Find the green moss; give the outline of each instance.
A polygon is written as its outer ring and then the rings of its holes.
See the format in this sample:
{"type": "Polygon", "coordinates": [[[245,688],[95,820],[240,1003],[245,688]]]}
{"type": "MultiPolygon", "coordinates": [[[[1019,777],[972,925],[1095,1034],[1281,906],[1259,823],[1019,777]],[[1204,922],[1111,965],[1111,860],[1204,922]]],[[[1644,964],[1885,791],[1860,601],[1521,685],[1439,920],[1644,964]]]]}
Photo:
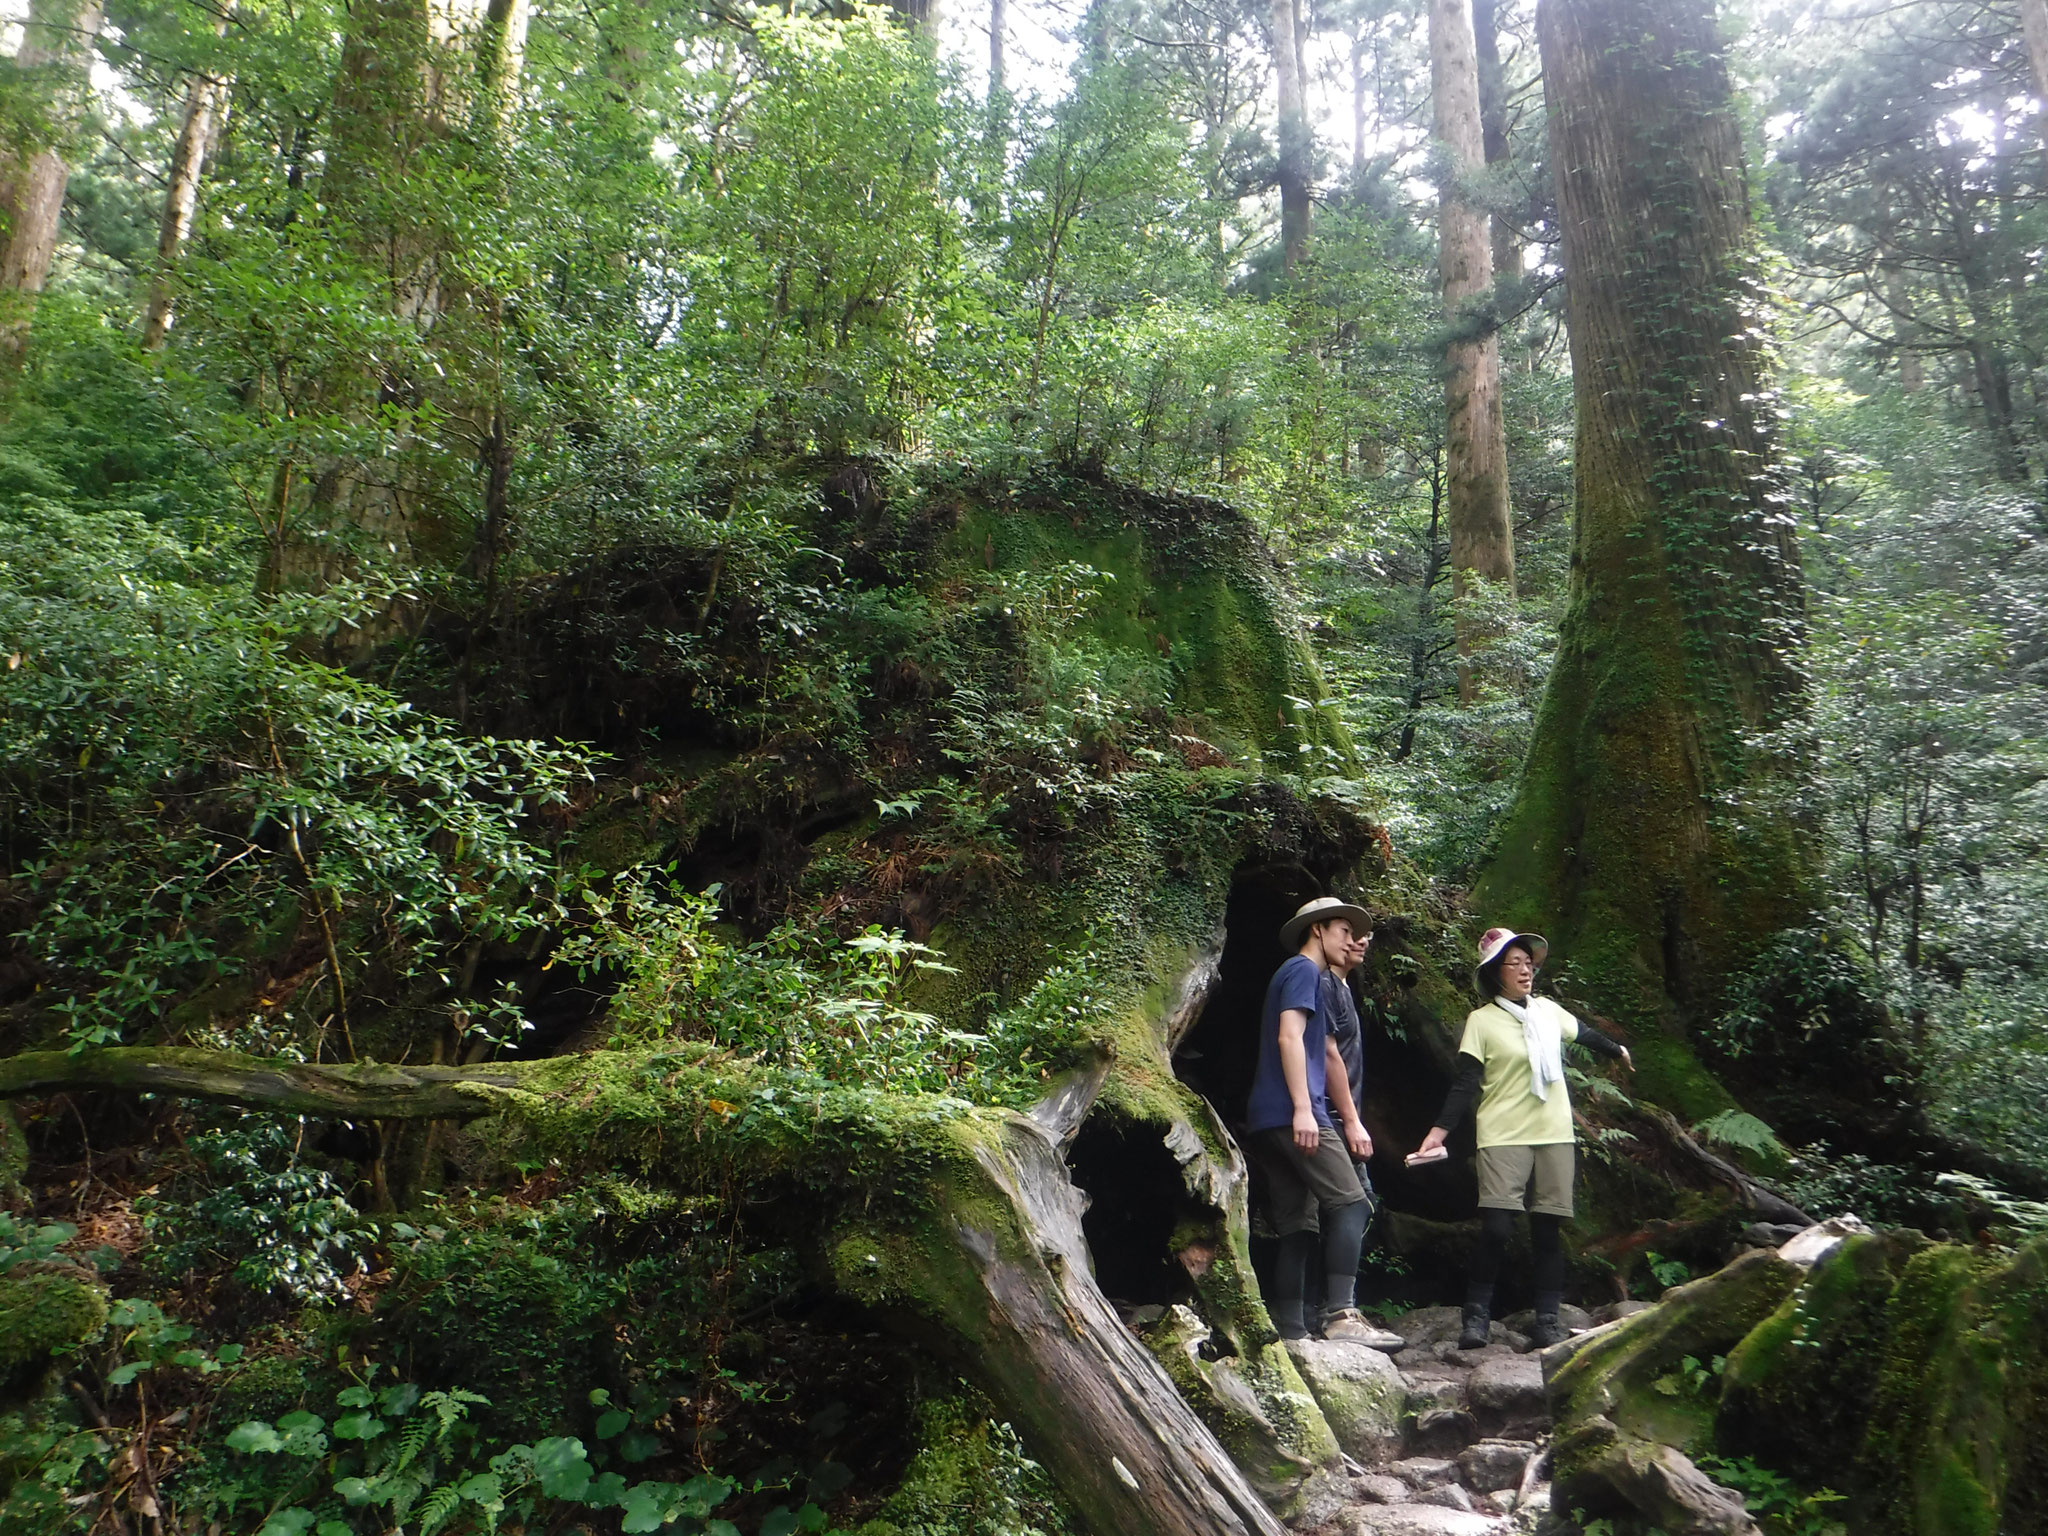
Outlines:
{"type": "Polygon", "coordinates": [[[107,1300],[98,1286],[60,1273],[27,1273],[0,1279],[0,1393],[12,1399],[34,1384],[53,1359],[100,1334],[107,1322],[107,1300]]]}
{"type": "Polygon", "coordinates": [[[1626,1084],[1632,1095],[1667,1108],[1686,1122],[1695,1124],[1723,1111],[1740,1107],[1715,1075],[1706,1069],[1686,1041],[1658,1032],[1633,1039],[1630,1047],[1635,1067],[1626,1084]]]}
{"type": "Polygon", "coordinates": [[[979,1395],[963,1390],[960,1394],[923,1403],[919,1412],[919,1447],[899,1486],[875,1517],[861,1526],[856,1536],[954,1536],[958,1533],[1037,1531],[1043,1536],[1069,1536],[1079,1525],[1043,1470],[1028,1458],[1009,1426],[996,1422],[991,1408],[979,1395]]]}
{"type": "Polygon", "coordinates": [[[1044,485],[1002,506],[979,500],[965,509],[946,549],[953,565],[996,572],[1046,571],[1067,563],[1087,565],[1113,578],[1085,620],[1085,631],[1104,645],[1167,661],[1173,674],[1173,707],[1214,744],[1250,763],[1297,767],[1299,745],[1327,746],[1349,760],[1352,744],[1333,708],[1277,562],[1246,520],[1220,505],[1154,497],[1076,482],[1044,485]]]}
{"type": "Polygon", "coordinates": [[[1716,1442],[1733,1454],[1754,1456],[1813,1488],[1842,1481],[1841,1470],[1858,1455],[1885,1348],[1887,1313],[1903,1265],[1926,1242],[1915,1233],[1851,1237],[1825,1258],[1783,1305],[1729,1352],[1716,1419],[1716,1442]]]}
{"type": "Polygon", "coordinates": [[[1553,1376],[1549,1388],[1557,1425],[1558,1476],[1567,1485],[1614,1441],[1595,1421],[1602,1420],[1623,1438],[1659,1441],[1686,1450],[1707,1444],[1713,1425],[1713,1403],[1688,1386],[1682,1364],[1688,1356],[1702,1364],[1730,1349],[1774,1313],[1801,1278],[1799,1270],[1770,1253],[1757,1251],[1705,1278],[1673,1289],[1659,1306],[1630,1317],[1582,1347],[1553,1376]]]}

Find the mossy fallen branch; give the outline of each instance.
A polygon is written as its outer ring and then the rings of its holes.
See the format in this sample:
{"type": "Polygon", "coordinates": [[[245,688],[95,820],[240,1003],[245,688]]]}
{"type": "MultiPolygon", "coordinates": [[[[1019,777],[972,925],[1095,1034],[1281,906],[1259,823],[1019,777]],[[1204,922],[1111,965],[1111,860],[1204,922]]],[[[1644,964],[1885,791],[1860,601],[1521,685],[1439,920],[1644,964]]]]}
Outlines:
{"type": "Polygon", "coordinates": [[[519,1087],[519,1071],[502,1067],[465,1068],[295,1062],[187,1047],[115,1047],[76,1053],[36,1050],[0,1060],[0,1098],[85,1089],[153,1092],[284,1111],[348,1119],[470,1119],[505,1108],[504,1094],[519,1087]]]}

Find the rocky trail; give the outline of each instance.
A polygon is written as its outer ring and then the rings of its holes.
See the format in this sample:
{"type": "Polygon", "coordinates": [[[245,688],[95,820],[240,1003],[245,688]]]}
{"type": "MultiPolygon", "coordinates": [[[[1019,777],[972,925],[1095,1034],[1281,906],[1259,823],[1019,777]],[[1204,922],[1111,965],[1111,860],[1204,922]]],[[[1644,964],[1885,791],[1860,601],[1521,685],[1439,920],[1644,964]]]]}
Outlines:
{"type": "MultiPolygon", "coordinates": [[[[1409,1341],[1406,1349],[1393,1356],[1360,1344],[1310,1339],[1287,1345],[1347,1456],[1344,1473],[1315,1481],[1291,1525],[1305,1536],[1514,1536],[1536,1530],[1551,1506],[1547,1448],[1551,1424],[1541,1357],[1517,1326],[1531,1322],[1527,1312],[1495,1321],[1489,1346],[1471,1352],[1458,1348],[1459,1309],[1440,1305],[1408,1312],[1386,1325],[1409,1341]]],[[[1562,1320],[1575,1329],[1591,1328],[1649,1304],[1620,1303],[1591,1314],[1566,1306],[1562,1320]]]]}

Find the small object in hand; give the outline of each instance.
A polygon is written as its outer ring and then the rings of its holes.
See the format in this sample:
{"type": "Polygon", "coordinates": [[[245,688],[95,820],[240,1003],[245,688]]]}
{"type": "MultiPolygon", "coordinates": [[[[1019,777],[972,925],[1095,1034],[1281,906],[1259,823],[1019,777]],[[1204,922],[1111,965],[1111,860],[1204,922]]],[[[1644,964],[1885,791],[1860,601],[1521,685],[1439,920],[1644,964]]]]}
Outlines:
{"type": "Polygon", "coordinates": [[[1431,1150],[1414,1152],[1404,1159],[1405,1165],[1413,1167],[1447,1160],[1450,1155],[1447,1147],[1440,1146],[1431,1150]]]}

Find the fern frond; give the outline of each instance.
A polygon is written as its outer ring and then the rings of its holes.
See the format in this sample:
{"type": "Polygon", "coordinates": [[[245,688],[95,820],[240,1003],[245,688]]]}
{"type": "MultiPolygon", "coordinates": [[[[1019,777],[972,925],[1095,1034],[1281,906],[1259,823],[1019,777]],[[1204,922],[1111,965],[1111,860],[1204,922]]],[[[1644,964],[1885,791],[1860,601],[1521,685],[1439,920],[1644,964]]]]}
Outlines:
{"type": "Polygon", "coordinates": [[[1712,1116],[1692,1127],[1694,1135],[1734,1149],[1774,1158],[1784,1156],[1787,1150],[1768,1125],[1760,1119],[1743,1111],[1731,1109],[1712,1116]]]}

